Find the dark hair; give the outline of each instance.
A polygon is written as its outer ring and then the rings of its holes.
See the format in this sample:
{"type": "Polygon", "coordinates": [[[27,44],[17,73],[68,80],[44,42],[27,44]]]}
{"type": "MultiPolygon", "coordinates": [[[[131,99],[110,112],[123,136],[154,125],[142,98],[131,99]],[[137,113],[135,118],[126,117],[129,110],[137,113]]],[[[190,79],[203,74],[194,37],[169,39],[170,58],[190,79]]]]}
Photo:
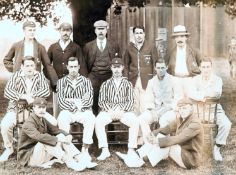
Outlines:
{"type": "Polygon", "coordinates": [[[210,62],[212,65],[212,61],[211,58],[207,57],[203,57],[200,61],[200,66],[202,62],[210,62]]]}
{"type": "Polygon", "coordinates": [[[142,29],[145,33],[145,28],[142,26],[134,26],[133,28],[133,32],[134,34],[136,29],[142,29]]]}
{"type": "Polygon", "coordinates": [[[24,66],[25,61],[30,60],[34,62],[34,64],[36,59],[34,57],[30,56],[26,56],[22,59],[22,63],[24,66]]]}
{"type": "Polygon", "coordinates": [[[67,64],[68,66],[68,62],[71,61],[78,61],[78,65],[79,63],[80,65],[79,60],[77,57],[71,57],[67,60],[67,64]]]}
{"type": "Polygon", "coordinates": [[[165,63],[163,64],[167,65],[164,59],[157,59],[155,62],[155,67],[157,63],[165,63]]]}

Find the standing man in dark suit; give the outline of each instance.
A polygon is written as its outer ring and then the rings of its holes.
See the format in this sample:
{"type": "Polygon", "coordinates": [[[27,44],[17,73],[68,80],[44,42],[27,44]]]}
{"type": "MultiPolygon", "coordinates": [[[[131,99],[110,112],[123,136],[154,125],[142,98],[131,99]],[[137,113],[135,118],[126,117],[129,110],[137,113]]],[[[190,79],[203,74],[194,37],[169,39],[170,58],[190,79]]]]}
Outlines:
{"type": "Polygon", "coordinates": [[[143,26],[135,26],[133,29],[134,39],[134,43],[132,42],[130,43],[125,51],[124,58],[124,76],[128,78],[128,79],[132,84],[134,88],[135,100],[135,104],[134,108],[137,115],[141,114],[144,110],[143,108],[145,99],[144,91],[145,92],[148,82],[153,76],[155,69],[154,70],[155,65],[155,61],[157,58],[157,51],[155,47],[150,44],[146,41],[145,40],[145,30],[143,26]]]}
{"type": "Polygon", "coordinates": [[[35,39],[36,25],[33,21],[27,21],[23,23],[23,25],[24,39],[18,42],[14,43],[7,54],[3,60],[5,68],[10,72],[14,72],[18,71],[21,67],[22,59],[26,56],[31,56],[35,58],[36,68],[37,72],[42,70],[42,65],[43,65],[45,76],[50,80],[52,88],[55,89],[56,87],[57,82],[58,78],[56,73],[54,69],[51,64],[44,46],[41,44],[35,39]]]}
{"type": "Polygon", "coordinates": [[[187,43],[188,38],[190,34],[186,29],[185,26],[179,25],[178,25],[174,27],[174,31],[172,35],[175,40],[176,44],[176,46],[170,53],[167,57],[166,61],[167,61],[168,68],[167,72],[175,77],[176,84],[178,85],[176,92],[177,91],[181,93],[182,98],[187,95],[188,88],[185,86],[190,83],[191,77],[192,77],[200,73],[199,65],[200,63],[200,53],[196,50],[190,47],[187,43]]]}
{"type": "Polygon", "coordinates": [[[93,112],[96,116],[98,113],[98,101],[99,91],[101,84],[112,76],[112,72],[110,68],[111,61],[115,56],[119,56],[120,55],[120,51],[118,45],[110,41],[106,38],[108,27],[108,23],[105,21],[101,20],[94,22],[95,32],[97,36],[98,37],[94,40],[86,44],[84,48],[84,52],[85,60],[87,64],[88,74],[88,78],[91,80],[94,92],[93,112]]]}
{"type": "MultiPolygon", "coordinates": [[[[87,76],[87,69],[86,65],[84,61],[84,58],[82,54],[82,50],[79,45],[78,45],[72,41],[71,42],[70,36],[72,33],[72,26],[70,23],[64,22],[59,26],[59,29],[60,37],[59,41],[51,45],[48,50],[48,55],[53,66],[57,74],[59,79],[63,77],[68,74],[67,66],[67,62],[70,57],[75,57],[79,59],[80,67],[80,74],[84,76],[87,76]]],[[[54,116],[57,117],[59,113],[57,98],[56,99],[57,95],[53,94],[53,105],[54,116]]]]}

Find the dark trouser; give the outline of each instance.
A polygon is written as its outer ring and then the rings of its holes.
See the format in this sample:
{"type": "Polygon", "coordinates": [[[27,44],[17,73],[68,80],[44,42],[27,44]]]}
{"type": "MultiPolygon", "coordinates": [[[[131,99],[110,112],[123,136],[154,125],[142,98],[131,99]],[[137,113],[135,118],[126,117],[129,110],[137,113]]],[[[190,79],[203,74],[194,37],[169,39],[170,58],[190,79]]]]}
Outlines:
{"type": "Polygon", "coordinates": [[[111,74],[110,73],[102,75],[100,75],[97,73],[90,73],[88,77],[91,81],[93,88],[94,93],[93,104],[92,108],[93,110],[94,115],[97,116],[99,111],[98,101],[99,95],[99,91],[102,84],[102,83],[110,78],[111,78],[111,74]]]}

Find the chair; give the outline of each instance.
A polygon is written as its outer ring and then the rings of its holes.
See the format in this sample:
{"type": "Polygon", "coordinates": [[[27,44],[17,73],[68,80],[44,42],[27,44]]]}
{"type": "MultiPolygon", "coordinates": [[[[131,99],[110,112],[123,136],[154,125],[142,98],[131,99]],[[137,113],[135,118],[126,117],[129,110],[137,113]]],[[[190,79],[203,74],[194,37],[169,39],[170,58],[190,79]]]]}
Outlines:
{"type": "Polygon", "coordinates": [[[113,121],[113,122],[107,125],[106,127],[106,131],[108,140],[108,144],[113,145],[117,145],[128,144],[128,126],[127,126],[122,123],[118,121],[113,121]]]}
{"type": "MultiPolygon", "coordinates": [[[[13,130],[13,141],[16,148],[16,150],[18,151],[18,147],[19,139],[21,134],[22,126],[25,121],[30,115],[32,113],[31,108],[30,104],[29,106],[26,100],[19,100],[18,102],[17,100],[16,107],[16,124],[13,130]]],[[[18,160],[18,155],[17,157],[17,162],[18,160]]],[[[16,153],[16,154],[18,153],[17,151],[16,153]]]]}
{"type": "Polygon", "coordinates": [[[71,123],[70,126],[70,133],[72,136],[72,143],[76,146],[80,146],[84,143],[82,142],[83,134],[83,126],[82,124],[78,122],[73,122],[75,123],[71,123]]]}
{"type": "MultiPolygon", "coordinates": [[[[119,144],[128,144],[128,127],[120,122],[118,121],[113,121],[113,122],[107,125],[106,127],[106,131],[108,140],[108,144],[118,145],[119,144]]],[[[80,146],[84,143],[82,142],[83,134],[83,126],[81,123],[75,122],[70,124],[70,133],[72,136],[72,143],[76,146],[80,146]]]]}
{"type": "Polygon", "coordinates": [[[195,109],[194,110],[194,111],[201,120],[203,125],[204,131],[204,152],[211,156],[212,152],[214,144],[214,140],[217,130],[216,119],[217,111],[217,107],[219,103],[219,99],[213,98],[208,98],[204,101],[206,102],[198,101],[193,101],[195,109]]]}

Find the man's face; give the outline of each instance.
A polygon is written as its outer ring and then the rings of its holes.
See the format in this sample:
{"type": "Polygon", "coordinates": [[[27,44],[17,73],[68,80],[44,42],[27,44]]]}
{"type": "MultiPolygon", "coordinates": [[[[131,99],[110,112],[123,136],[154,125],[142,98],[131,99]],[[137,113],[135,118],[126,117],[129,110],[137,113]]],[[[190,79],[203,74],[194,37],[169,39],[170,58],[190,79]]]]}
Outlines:
{"type": "Polygon", "coordinates": [[[191,104],[187,104],[187,105],[182,106],[178,108],[179,112],[180,115],[182,119],[185,119],[190,116],[193,112],[193,106],[191,104]]]}
{"type": "Polygon", "coordinates": [[[180,36],[175,36],[175,41],[178,47],[184,47],[186,45],[187,37],[188,36],[182,35],[178,35],[180,36]]]}
{"type": "Polygon", "coordinates": [[[61,36],[61,40],[65,42],[69,40],[70,38],[70,34],[71,36],[72,30],[69,28],[61,28],[59,31],[61,36]]]}
{"type": "Polygon", "coordinates": [[[167,69],[167,67],[165,63],[156,63],[155,69],[158,77],[161,78],[163,78],[165,76],[167,69]]]}
{"type": "Polygon", "coordinates": [[[21,65],[21,68],[26,76],[32,76],[34,73],[36,68],[35,63],[34,61],[30,60],[26,60],[25,59],[24,64],[21,65]]]}
{"type": "Polygon", "coordinates": [[[79,65],[77,60],[73,61],[69,61],[67,66],[68,72],[69,70],[69,75],[73,77],[77,76],[77,75],[79,71],[80,66],[79,65]]]}
{"type": "Polygon", "coordinates": [[[204,76],[209,76],[211,74],[212,70],[212,64],[213,63],[204,61],[200,63],[202,64],[200,66],[201,74],[204,76]]]}
{"type": "Polygon", "coordinates": [[[136,28],[134,32],[134,36],[135,42],[139,44],[143,43],[145,38],[145,34],[143,30],[144,29],[136,28]]]}
{"type": "Polygon", "coordinates": [[[122,72],[124,68],[124,66],[120,64],[116,64],[118,65],[114,64],[111,66],[112,74],[113,72],[113,77],[116,78],[122,77],[122,72]]]}
{"type": "Polygon", "coordinates": [[[26,27],[25,26],[24,31],[25,38],[30,39],[34,39],[35,37],[36,28],[34,27],[26,27]]]}
{"type": "Polygon", "coordinates": [[[107,27],[97,27],[95,28],[95,32],[96,34],[98,39],[102,40],[106,37],[107,31],[107,27]]]}
{"type": "Polygon", "coordinates": [[[33,108],[33,110],[37,117],[38,116],[40,118],[41,118],[45,115],[46,111],[46,106],[44,106],[34,105],[33,108]]]}

